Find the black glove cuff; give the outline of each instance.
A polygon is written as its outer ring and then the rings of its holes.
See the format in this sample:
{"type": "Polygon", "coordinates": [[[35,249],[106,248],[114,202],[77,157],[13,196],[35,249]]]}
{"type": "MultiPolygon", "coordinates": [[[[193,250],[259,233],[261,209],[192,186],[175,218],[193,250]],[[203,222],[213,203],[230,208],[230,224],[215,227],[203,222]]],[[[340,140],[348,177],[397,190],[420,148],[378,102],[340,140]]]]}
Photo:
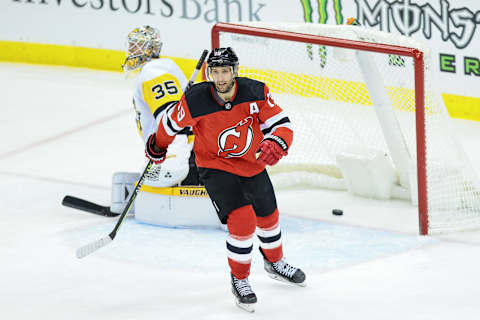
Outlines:
{"type": "Polygon", "coordinates": [[[269,137],[264,139],[264,141],[267,140],[275,141],[282,149],[285,153],[288,149],[288,146],[285,140],[278,136],[270,135],[269,137]]]}
{"type": "Polygon", "coordinates": [[[147,144],[147,150],[148,154],[155,158],[160,158],[164,157],[166,153],[166,149],[161,149],[160,151],[156,151],[154,150],[159,148],[155,143],[155,134],[152,134],[149,138],[147,144]]]}

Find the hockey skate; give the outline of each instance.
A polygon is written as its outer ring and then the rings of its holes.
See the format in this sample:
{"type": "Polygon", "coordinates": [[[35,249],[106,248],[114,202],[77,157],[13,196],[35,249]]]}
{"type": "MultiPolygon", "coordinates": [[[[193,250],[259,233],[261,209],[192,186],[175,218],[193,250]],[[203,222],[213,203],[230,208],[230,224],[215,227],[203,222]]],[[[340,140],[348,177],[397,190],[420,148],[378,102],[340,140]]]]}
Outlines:
{"type": "Polygon", "coordinates": [[[292,266],[286,262],[285,258],[282,258],[280,261],[272,263],[267,260],[261,248],[259,248],[262,255],[264,259],[264,268],[269,276],[273,279],[292,284],[299,286],[306,286],[306,276],[304,272],[300,269],[292,266]]]}
{"type": "Polygon", "coordinates": [[[257,302],[257,298],[255,294],[252,290],[248,280],[248,278],[242,279],[238,279],[231,273],[231,278],[232,292],[235,297],[235,301],[238,307],[248,312],[254,312],[256,303],[257,302]]]}

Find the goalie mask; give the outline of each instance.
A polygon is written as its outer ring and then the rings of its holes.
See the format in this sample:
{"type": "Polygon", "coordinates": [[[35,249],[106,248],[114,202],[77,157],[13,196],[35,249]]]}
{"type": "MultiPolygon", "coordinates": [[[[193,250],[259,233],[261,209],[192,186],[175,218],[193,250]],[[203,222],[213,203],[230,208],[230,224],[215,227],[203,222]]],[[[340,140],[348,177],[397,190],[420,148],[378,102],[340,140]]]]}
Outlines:
{"type": "Polygon", "coordinates": [[[212,67],[221,67],[228,66],[232,67],[232,72],[233,78],[238,70],[239,60],[237,56],[231,47],[225,48],[216,48],[211,51],[207,59],[207,79],[211,80],[210,72],[212,67]]]}
{"type": "Polygon", "coordinates": [[[128,34],[126,48],[126,58],[124,63],[122,66],[126,74],[127,73],[140,67],[153,58],[159,58],[162,44],[159,31],[155,28],[148,26],[144,26],[140,28],[136,28],[128,34]]]}

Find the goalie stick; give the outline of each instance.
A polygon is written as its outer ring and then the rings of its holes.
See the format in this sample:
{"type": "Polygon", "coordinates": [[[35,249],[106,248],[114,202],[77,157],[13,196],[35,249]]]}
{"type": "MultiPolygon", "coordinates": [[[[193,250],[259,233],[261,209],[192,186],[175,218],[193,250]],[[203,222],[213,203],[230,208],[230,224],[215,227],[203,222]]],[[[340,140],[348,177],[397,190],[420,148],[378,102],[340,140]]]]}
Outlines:
{"type": "MultiPolygon", "coordinates": [[[[79,259],[84,257],[103,247],[112,242],[130,210],[133,203],[140,189],[144,182],[145,176],[150,170],[153,165],[153,163],[150,159],[142,173],[136,186],[131,194],[129,199],[127,203],[114,228],[110,234],[95,241],[85,245],[77,249],[76,255],[79,259]]],[[[186,91],[192,85],[196,78],[199,72],[208,53],[208,50],[204,50],[199,60],[191,77],[187,86],[186,91]]]]}
{"type": "Polygon", "coordinates": [[[98,215],[109,217],[115,217],[121,215],[118,213],[112,212],[108,206],[103,206],[83,199],[68,195],[62,199],[62,205],[76,209],[84,211],[98,215]]]}

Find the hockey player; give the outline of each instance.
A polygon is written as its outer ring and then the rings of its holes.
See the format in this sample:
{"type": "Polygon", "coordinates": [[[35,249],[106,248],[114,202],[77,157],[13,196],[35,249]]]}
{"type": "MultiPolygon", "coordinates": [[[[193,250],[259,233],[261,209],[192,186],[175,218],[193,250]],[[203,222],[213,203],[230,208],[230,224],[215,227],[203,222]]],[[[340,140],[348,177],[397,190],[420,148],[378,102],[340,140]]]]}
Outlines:
{"type": "MultiPolygon", "coordinates": [[[[156,131],[161,115],[169,105],[175,104],[180,98],[188,83],[185,76],[173,60],[160,57],[162,45],[159,30],[150,26],[144,26],[135,29],[128,33],[126,47],[126,59],[122,67],[127,75],[136,69],[138,73],[133,94],[133,105],[136,116],[136,126],[144,145],[149,136],[156,131]]],[[[190,128],[186,128],[177,135],[170,147],[165,162],[160,166],[155,165],[146,177],[144,185],[159,190],[163,188],[176,186],[180,184],[189,186],[198,185],[198,174],[194,161],[194,155],[192,151],[193,139],[190,128]]],[[[181,206],[163,206],[169,209],[158,209],[160,203],[170,202],[167,195],[161,194],[147,194],[143,191],[135,203],[135,207],[130,210],[139,221],[155,224],[172,225],[179,223],[187,226],[190,222],[188,212],[181,206]],[[175,219],[167,219],[171,216],[170,212],[176,212],[175,219]]],[[[117,172],[113,174],[111,212],[121,213],[138,178],[138,173],[117,172]]],[[[201,219],[192,219],[192,223],[203,223],[201,219]]],[[[203,205],[203,199],[195,199],[199,201],[203,205]]],[[[169,190],[166,194],[172,194],[169,190]]],[[[176,203],[180,200],[175,198],[176,203]]]]}
{"type": "Polygon", "coordinates": [[[301,286],[305,285],[305,275],[303,271],[287,263],[283,256],[278,208],[272,184],[265,169],[266,165],[275,165],[287,152],[292,142],[293,134],[288,117],[275,102],[264,83],[247,78],[237,77],[238,59],[232,48],[216,48],[209,55],[207,61],[207,73],[210,81],[197,84],[184,94],[179,103],[169,106],[162,116],[157,132],[149,137],[146,147],[147,157],[157,163],[162,163],[167,155],[167,148],[178,133],[188,126],[192,127],[196,138],[194,148],[201,181],[204,183],[221,221],[227,224],[229,234],[226,242],[228,261],[231,271],[231,282],[237,305],[248,311],[254,311],[257,298],[248,282],[255,230],[260,242],[260,251],[264,259],[265,270],[272,278],[301,286]]]}
{"type": "MultiPolygon", "coordinates": [[[[169,105],[174,104],[179,100],[188,83],[186,77],[173,60],[160,57],[162,45],[159,30],[150,26],[145,26],[135,29],[128,34],[127,38],[126,59],[123,65],[125,73],[140,69],[133,95],[133,105],[136,115],[136,122],[138,131],[145,144],[150,135],[156,131],[161,114],[169,105]]],[[[155,166],[146,178],[145,184],[157,187],[167,187],[175,185],[185,179],[189,171],[188,159],[191,153],[193,142],[190,129],[188,127],[177,135],[169,149],[166,161],[160,166],[155,166]]]]}

